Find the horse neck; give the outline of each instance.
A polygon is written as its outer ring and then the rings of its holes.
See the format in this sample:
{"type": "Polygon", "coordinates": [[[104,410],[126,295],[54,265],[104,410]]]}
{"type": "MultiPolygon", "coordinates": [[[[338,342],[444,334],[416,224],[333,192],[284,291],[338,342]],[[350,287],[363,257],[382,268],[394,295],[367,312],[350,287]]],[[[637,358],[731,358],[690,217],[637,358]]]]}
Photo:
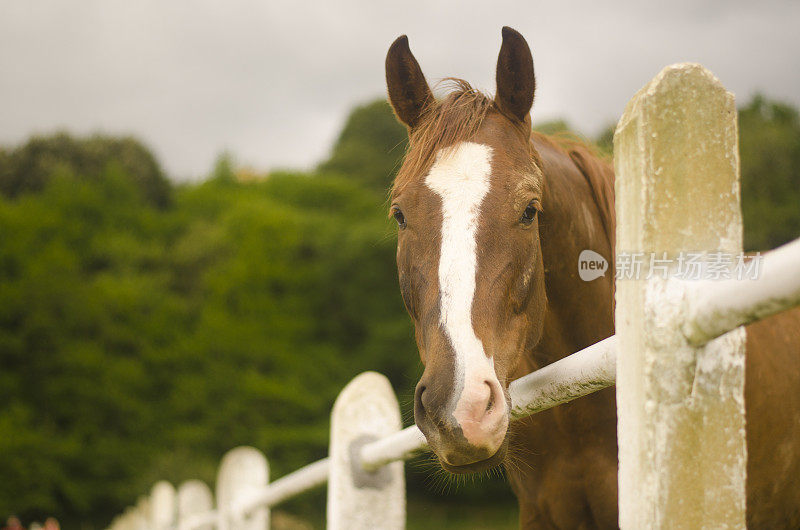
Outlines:
{"type": "Polygon", "coordinates": [[[613,334],[613,278],[615,270],[613,263],[613,186],[613,177],[609,168],[586,151],[566,153],[557,148],[537,146],[543,161],[545,180],[543,204],[544,213],[540,223],[540,237],[544,267],[547,306],[542,337],[533,356],[534,368],[547,364],[588,346],[613,334]],[[593,250],[608,260],[609,266],[605,276],[588,282],[582,280],[578,273],[578,256],[585,249],[593,250]]]}

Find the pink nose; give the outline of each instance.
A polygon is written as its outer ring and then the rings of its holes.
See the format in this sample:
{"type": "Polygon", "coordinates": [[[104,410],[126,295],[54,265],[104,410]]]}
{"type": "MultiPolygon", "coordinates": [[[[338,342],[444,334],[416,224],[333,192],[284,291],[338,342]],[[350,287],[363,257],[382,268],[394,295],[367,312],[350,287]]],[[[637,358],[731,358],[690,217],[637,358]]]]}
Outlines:
{"type": "Polygon", "coordinates": [[[459,425],[466,440],[475,447],[482,447],[493,453],[500,447],[505,437],[508,425],[508,416],[506,412],[506,405],[502,389],[497,379],[490,379],[482,382],[466,385],[456,405],[453,415],[459,425]]]}

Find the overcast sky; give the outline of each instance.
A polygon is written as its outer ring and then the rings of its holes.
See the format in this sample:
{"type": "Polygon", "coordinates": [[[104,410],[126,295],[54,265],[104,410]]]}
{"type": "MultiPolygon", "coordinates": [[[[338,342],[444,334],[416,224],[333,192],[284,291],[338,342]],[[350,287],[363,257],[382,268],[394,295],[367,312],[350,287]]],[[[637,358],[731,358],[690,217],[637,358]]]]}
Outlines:
{"type": "Polygon", "coordinates": [[[219,152],[228,149],[239,162],[260,169],[279,167],[309,168],[325,156],[352,106],[385,95],[383,62],[387,48],[403,32],[430,82],[448,76],[464,77],[480,89],[494,92],[493,74],[503,25],[510,25],[524,34],[533,51],[538,90],[533,112],[534,122],[563,117],[581,131],[591,135],[618,119],[628,99],[665,65],[682,61],[697,61],[711,69],[742,103],[757,91],[800,106],[800,1],[727,1],[673,0],[650,6],[644,2],[552,1],[382,1],[376,0],[274,2],[251,0],[210,1],[122,0],[0,0],[0,144],[17,144],[33,133],[47,133],[61,127],[80,134],[99,132],[139,135],[157,154],[168,173],[179,180],[206,175],[219,152]]]}

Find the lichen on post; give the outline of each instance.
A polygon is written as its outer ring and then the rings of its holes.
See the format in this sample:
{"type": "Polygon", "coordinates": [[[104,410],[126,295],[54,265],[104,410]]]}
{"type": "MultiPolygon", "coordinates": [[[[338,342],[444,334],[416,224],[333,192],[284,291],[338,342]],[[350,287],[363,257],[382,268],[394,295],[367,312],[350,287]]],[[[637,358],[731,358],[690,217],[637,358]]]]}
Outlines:
{"type": "Polygon", "coordinates": [[[744,329],[735,330],[699,348],[690,345],[681,331],[686,283],[674,279],[681,253],[704,251],[736,254],[742,251],[742,229],[735,99],[708,70],[697,64],[678,64],[666,68],[632,98],[616,130],[614,141],[617,223],[617,254],[644,253],[639,279],[618,279],[616,286],[616,331],[619,343],[617,366],[620,526],[626,529],[678,527],[689,528],[743,528],[745,524],[745,486],[746,454],[744,414],[744,329]],[[663,259],[663,251],[672,266],[665,278],[655,273],[647,280],[650,252],[663,259]]]}

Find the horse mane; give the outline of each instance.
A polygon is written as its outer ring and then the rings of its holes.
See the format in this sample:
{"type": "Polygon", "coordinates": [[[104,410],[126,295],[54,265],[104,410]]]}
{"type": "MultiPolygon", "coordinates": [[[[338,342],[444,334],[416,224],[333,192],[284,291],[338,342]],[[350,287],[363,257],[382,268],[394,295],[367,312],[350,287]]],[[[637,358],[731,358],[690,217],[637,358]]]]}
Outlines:
{"type": "Polygon", "coordinates": [[[493,103],[492,99],[478,90],[474,89],[467,81],[455,78],[448,78],[442,81],[451,85],[451,90],[441,99],[429,100],[416,126],[410,130],[408,145],[403,163],[396,176],[391,193],[395,195],[417,176],[424,173],[432,163],[437,152],[443,148],[464,141],[468,141],[476,134],[493,103]]]}
{"type": "Polygon", "coordinates": [[[597,151],[593,145],[571,134],[565,134],[547,135],[534,131],[532,137],[562,152],[569,157],[585,178],[590,188],[595,202],[598,208],[605,232],[608,237],[613,259],[615,248],[616,219],[615,212],[615,175],[609,159],[597,151]]]}

